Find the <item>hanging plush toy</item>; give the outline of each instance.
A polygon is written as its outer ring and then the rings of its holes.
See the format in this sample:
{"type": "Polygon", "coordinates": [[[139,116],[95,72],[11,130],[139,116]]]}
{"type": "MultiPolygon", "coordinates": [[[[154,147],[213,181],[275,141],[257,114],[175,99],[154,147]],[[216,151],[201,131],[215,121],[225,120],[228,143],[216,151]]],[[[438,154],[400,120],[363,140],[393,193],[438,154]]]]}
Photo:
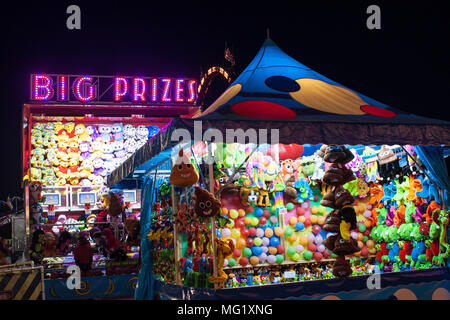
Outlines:
{"type": "Polygon", "coordinates": [[[183,154],[183,150],[180,149],[178,157],[171,171],[170,178],[170,183],[175,186],[180,187],[187,187],[195,184],[199,180],[199,176],[197,172],[187,156],[183,154]]]}
{"type": "Polygon", "coordinates": [[[294,163],[292,159],[288,159],[281,162],[281,174],[284,181],[287,182],[294,174],[294,170],[293,163],[294,163]]]}
{"type": "Polygon", "coordinates": [[[30,199],[30,205],[41,202],[42,198],[41,194],[42,188],[42,186],[40,182],[36,181],[32,181],[29,185],[30,199]]]}
{"type": "Polygon", "coordinates": [[[226,257],[233,253],[234,249],[234,244],[232,239],[224,240],[215,238],[216,246],[217,266],[218,274],[220,274],[216,277],[212,277],[214,276],[209,277],[209,283],[218,283],[217,289],[222,288],[224,284],[228,277],[226,273],[223,270],[225,258],[226,257]]]}
{"type": "Polygon", "coordinates": [[[195,205],[194,203],[195,212],[200,216],[206,218],[214,217],[216,215],[220,212],[221,202],[215,198],[213,194],[204,189],[195,186],[195,205]]]}
{"type": "Polygon", "coordinates": [[[398,157],[394,154],[393,150],[386,145],[383,145],[378,154],[378,158],[380,178],[383,182],[385,182],[395,178],[399,178],[401,174],[401,170],[399,166],[399,162],[398,157]]]}
{"type": "Polygon", "coordinates": [[[256,187],[252,187],[242,186],[239,191],[239,195],[242,205],[245,207],[249,206],[257,201],[259,193],[259,189],[256,187]]]}
{"type": "Polygon", "coordinates": [[[52,257],[56,256],[56,244],[57,246],[55,235],[51,232],[46,232],[44,235],[42,248],[43,246],[43,252],[45,257],[52,257]]]}

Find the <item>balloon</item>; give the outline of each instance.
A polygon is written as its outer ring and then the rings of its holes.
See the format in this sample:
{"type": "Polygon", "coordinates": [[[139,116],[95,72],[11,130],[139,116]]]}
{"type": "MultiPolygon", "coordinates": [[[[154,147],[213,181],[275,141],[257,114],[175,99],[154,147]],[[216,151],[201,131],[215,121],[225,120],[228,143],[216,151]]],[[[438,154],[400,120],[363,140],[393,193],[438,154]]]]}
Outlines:
{"type": "Polygon", "coordinates": [[[316,245],[312,243],[309,243],[307,247],[309,251],[314,252],[316,251],[316,245]]]}
{"type": "Polygon", "coordinates": [[[314,234],[318,234],[321,230],[320,226],[318,225],[313,225],[312,228],[312,230],[314,234]]]}
{"type": "Polygon", "coordinates": [[[264,232],[265,236],[269,238],[273,236],[274,233],[272,229],[270,228],[266,228],[264,232]]]}
{"type": "Polygon", "coordinates": [[[276,262],[276,258],[274,254],[273,256],[272,254],[268,256],[267,259],[268,263],[272,264],[276,262]]]}
{"type": "Polygon", "coordinates": [[[321,252],[315,252],[313,256],[314,260],[318,261],[322,260],[323,256],[321,252]]]}
{"type": "Polygon", "coordinates": [[[264,217],[260,217],[259,222],[259,224],[263,226],[267,223],[267,219],[264,217]]]}
{"type": "Polygon", "coordinates": [[[263,246],[261,247],[263,251],[263,253],[267,253],[268,251],[268,247],[267,246],[263,246]]]}
{"type": "Polygon", "coordinates": [[[350,234],[353,239],[357,240],[357,233],[355,231],[351,231],[350,234]]]}
{"type": "Polygon", "coordinates": [[[296,217],[292,216],[289,221],[290,225],[293,225],[294,226],[298,221],[296,217]]]}
{"type": "Polygon", "coordinates": [[[366,226],[362,223],[361,222],[358,226],[358,228],[360,232],[364,232],[366,230],[366,226]]]}
{"type": "Polygon", "coordinates": [[[283,235],[283,229],[279,227],[275,227],[274,230],[275,235],[279,237],[283,235]]]}
{"type": "Polygon", "coordinates": [[[331,254],[327,249],[322,252],[324,258],[326,259],[330,257],[331,254]]]}
{"type": "Polygon", "coordinates": [[[284,246],[280,245],[279,244],[276,248],[278,253],[281,254],[282,254],[286,251],[285,250],[284,246]]]}
{"type": "Polygon", "coordinates": [[[269,254],[274,255],[278,252],[277,251],[276,247],[270,246],[268,249],[269,254]]]}
{"type": "Polygon", "coordinates": [[[314,235],[310,233],[310,234],[307,235],[308,242],[313,242],[315,240],[315,236],[314,235]]]}
{"type": "Polygon", "coordinates": [[[259,208],[256,208],[255,212],[255,216],[260,217],[263,215],[263,209],[259,208]]]}
{"type": "Polygon", "coordinates": [[[306,250],[303,252],[303,256],[305,260],[310,260],[312,258],[313,254],[311,251],[306,250]]]}
{"type": "Polygon", "coordinates": [[[359,256],[361,255],[361,251],[359,251],[354,253],[353,254],[353,255],[358,257],[359,256]]]}
{"type": "Polygon", "coordinates": [[[302,246],[306,246],[308,243],[308,237],[306,236],[300,236],[299,242],[302,246]]]}
{"type": "Polygon", "coordinates": [[[278,218],[276,216],[272,216],[270,217],[270,221],[272,224],[276,224],[278,222],[278,218]]]}
{"type": "Polygon", "coordinates": [[[301,258],[300,257],[299,252],[298,254],[297,252],[295,253],[290,257],[292,259],[290,260],[297,261],[301,258]]]}
{"type": "Polygon", "coordinates": [[[318,216],[314,215],[311,215],[309,218],[312,224],[313,223],[317,223],[318,219],[318,216]]]}
{"type": "Polygon", "coordinates": [[[229,220],[231,221],[227,224],[226,225],[227,227],[232,228],[234,227],[234,220],[229,220]]]}
{"type": "Polygon", "coordinates": [[[253,255],[250,259],[250,264],[255,265],[259,264],[259,262],[260,262],[258,257],[254,256],[253,255]]]}
{"type": "Polygon", "coordinates": [[[263,210],[263,215],[265,218],[269,218],[270,216],[270,211],[266,209],[263,210]]]}
{"type": "Polygon", "coordinates": [[[236,240],[238,241],[237,242],[236,247],[240,249],[243,249],[247,244],[245,239],[244,238],[240,238],[236,240]]]}
{"type": "Polygon", "coordinates": [[[262,254],[263,252],[261,247],[259,247],[255,246],[251,248],[252,254],[256,256],[258,256],[262,254]]]}
{"type": "Polygon", "coordinates": [[[326,212],[326,208],[324,207],[325,206],[319,205],[318,209],[318,213],[320,214],[324,214],[326,212]]]}
{"type": "Polygon", "coordinates": [[[292,243],[294,243],[297,239],[297,237],[295,233],[294,233],[290,236],[289,236],[288,240],[292,243]]]}
{"type": "Polygon", "coordinates": [[[235,227],[237,228],[241,228],[245,227],[244,219],[240,218],[236,220],[235,223],[235,227]]]}
{"type": "Polygon", "coordinates": [[[299,231],[303,230],[304,229],[304,225],[303,222],[297,222],[295,226],[295,228],[299,231]]]}
{"type": "Polygon", "coordinates": [[[309,208],[309,203],[307,202],[303,202],[301,205],[302,208],[307,209],[309,208]]]}
{"type": "Polygon", "coordinates": [[[234,209],[231,209],[229,213],[229,214],[232,219],[236,219],[239,215],[238,216],[238,211],[234,209]]]}
{"type": "Polygon", "coordinates": [[[267,260],[267,256],[266,253],[262,252],[264,253],[260,253],[262,254],[258,257],[261,263],[263,263],[267,260]]]}
{"type": "Polygon", "coordinates": [[[372,205],[368,204],[366,204],[366,208],[369,210],[373,209],[372,208],[372,205]]]}
{"type": "Polygon", "coordinates": [[[317,206],[312,206],[310,210],[312,214],[317,214],[318,212],[319,211],[317,206]]]}
{"type": "Polygon", "coordinates": [[[285,236],[288,237],[292,235],[293,234],[293,230],[288,226],[288,228],[287,226],[284,232],[285,236]]]}
{"type": "Polygon", "coordinates": [[[357,235],[357,240],[362,241],[364,237],[363,234],[358,232],[357,235]]]}
{"type": "Polygon", "coordinates": [[[319,216],[317,222],[318,224],[323,225],[325,221],[325,217],[323,216],[319,216]]]}
{"type": "Polygon", "coordinates": [[[252,222],[251,221],[250,217],[245,217],[244,219],[244,223],[247,225],[248,225],[252,222]]]}
{"type": "Polygon", "coordinates": [[[245,237],[248,237],[249,235],[249,230],[245,228],[241,228],[241,235],[245,237]]]}
{"type": "Polygon", "coordinates": [[[285,260],[284,259],[283,255],[279,254],[277,254],[276,257],[276,261],[277,263],[281,263],[285,260]]]}
{"type": "Polygon", "coordinates": [[[309,227],[312,223],[311,223],[310,219],[306,219],[304,223],[305,225],[305,227],[309,227]]]}
{"type": "Polygon", "coordinates": [[[255,246],[261,246],[262,244],[262,239],[258,237],[255,237],[253,240],[255,246]]]}
{"type": "Polygon", "coordinates": [[[259,221],[258,218],[254,217],[252,218],[251,219],[251,225],[254,226],[258,225],[259,221]]]}
{"type": "Polygon", "coordinates": [[[275,247],[280,244],[280,240],[276,237],[271,237],[270,240],[270,245],[274,247],[275,247]]]}
{"type": "Polygon", "coordinates": [[[239,209],[238,212],[238,216],[241,217],[245,217],[245,213],[246,213],[243,209],[239,209]]]}
{"type": "Polygon", "coordinates": [[[370,220],[366,220],[365,222],[364,220],[364,224],[366,228],[370,228],[372,226],[372,222],[370,220]]]}
{"type": "Polygon", "coordinates": [[[288,255],[293,255],[296,251],[296,250],[293,246],[289,246],[287,250],[288,255]]]}
{"type": "Polygon", "coordinates": [[[255,235],[256,237],[256,228],[252,227],[251,227],[247,230],[249,230],[249,235],[254,237],[255,235]]]}
{"type": "Polygon", "coordinates": [[[367,247],[363,247],[361,250],[361,254],[363,257],[367,257],[369,254],[368,248],[367,247]]]}
{"type": "Polygon", "coordinates": [[[375,247],[375,244],[373,240],[367,240],[366,244],[367,248],[368,248],[370,249],[375,247]]]}
{"type": "Polygon", "coordinates": [[[363,248],[364,245],[362,241],[357,241],[358,245],[359,248],[363,248]]]}
{"type": "Polygon", "coordinates": [[[369,236],[371,232],[371,230],[367,229],[366,230],[363,234],[366,236],[369,236]]]}
{"type": "Polygon", "coordinates": [[[222,207],[221,212],[223,215],[228,215],[228,209],[224,207],[222,207]]]}
{"type": "Polygon", "coordinates": [[[236,239],[240,237],[240,229],[232,229],[231,232],[231,236],[236,239]]]}
{"type": "Polygon", "coordinates": [[[290,211],[294,209],[294,204],[293,203],[290,203],[286,204],[286,208],[289,212],[290,211]]]}
{"type": "Polygon", "coordinates": [[[233,258],[229,258],[228,260],[228,264],[231,268],[232,267],[236,264],[236,262],[233,258]]]}
{"type": "Polygon", "coordinates": [[[249,248],[247,247],[243,249],[243,255],[246,257],[248,257],[252,255],[252,250],[249,248]]]}
{"type": "Polygon", "coordinates": [[[377,250],[374,246],[373,248],[370,248],[369,251],[370,254],[376,254],[377,250]]]}
{"type": "Polygon", "coordinates": [[[257,228],[256,231],[256,236],[259,237],[263,237],[264,235],[264,230],[261,228],[257,228]]]}
{"type": "Polygon", "coordinates": [[[363,215],[363,216],[367,218],[371,217],[372,213],[370,210],[368,210],[364,212],[363,215]]]}
{"type": "Polygon", "coordinates": [[[228,264],[228,260],[226,259],[224,259],[224,263],[223,265],[225,268],[228,264]]]}
{"type": "Polygon", "coordinates": [[[321,245],[318,245],[317,250],[319,252],[324,252],[326,248],[325,247],[323,244],[319,244],[321,245]]]}
{"type": "Polygon", "coordinates": [[[254,242],[252,238],[247,238],[246,241],[246,245],[249,247],[253,246],[254,242]]]}
{"type": "Polygon", "coordinates": [[[235,258],[239,258],[242,254],[240,250],[239,249],[235,249],[233,252],[233,255],[235,258]]]}
{"type": "Polygon", "coordinates": [[[246,209],[246,213],[250,213],[254,212],[254,208],[251,206],[247,206],[246,209]]]}
{"type": "Polygon", "coordinates": [[[231,230],[229,228],[225,228],[223,229],[222,230],[222,236],[225,238],[231,236],[231,230]]]}
{"type": "Polygon", "coordinates": [[[323,240],[322,236],[320,234],[316,236],[314,242],[317,246],[318,245],[322,244],[323,240]]]}
{"type": "Polygon", "coordinates": [[[299,222],[305,223],[306,219],[306,217],[304,216],[299,216],[298,219],[299,222]]]}
{"type": "Polygon", "coordinates": [[[298,216],[301,216],[305,214],[305,209],[302,207],[300,206],[296,208],[296,212],[298,216]]]}
{"type": "Polygon", "coordinates": [[[239,263],[241,266],[245,266],[249,263],[248,258],[244,257],[243,257],[239,259],[239,263]]]}
{"type": "Polygon", "coordinates": [[[303,245],[300,244],[296,246],[296,251],[297,253],[301,253],[305,250],[304,249],[303,245]]]}
{"type": "Polygon", "coordinates": [[[269,247],[270,241],[268,237],[263,237],[262,240],[262,245],[267,247],[268,245],[269,247]]]}

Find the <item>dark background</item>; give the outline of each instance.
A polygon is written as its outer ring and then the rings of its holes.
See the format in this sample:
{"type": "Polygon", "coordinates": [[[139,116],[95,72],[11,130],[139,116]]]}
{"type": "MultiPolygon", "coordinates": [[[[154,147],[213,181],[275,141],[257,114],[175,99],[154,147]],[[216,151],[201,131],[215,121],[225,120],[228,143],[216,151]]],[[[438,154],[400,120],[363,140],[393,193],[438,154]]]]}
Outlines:
{"type": "Polygon", "coordinates": [[[197,4],[193,2],[153,1],[142,2],[124,1],[56,2],[38,1],[28,4],[13,0],[7,7],[2,2],[1,17],[2,67],[1,120],[2,162],[0,199],[21,194],[20,178],[21,134],[20,126],[21,108],[29,97],[29,73],[53,73],[110,75],[176,76],[199,77],[201,68],[205,70],[210,66],[222,63],[225,41],[233,47],[238,71],[242,71],[258,51],[266,36],[266,28],[270,27],[270,36],[282,50],[309,67],[340,83],[388,105],[427,117],[449,120],[450,64],[448,48],[450,25],[447,8],[443,7],[443,1],[427,1],[418,3],[406,1],[374,1],[296,1],[296,5],[280,2],[217,2],[217,6],[197,4]],[[67,30],[66,25],[66,7],[75,3],[81,7],[81,30],[67,30]],[[366,8],[374,3],[381,7],[382,30],[368,30],[366,8]]]}

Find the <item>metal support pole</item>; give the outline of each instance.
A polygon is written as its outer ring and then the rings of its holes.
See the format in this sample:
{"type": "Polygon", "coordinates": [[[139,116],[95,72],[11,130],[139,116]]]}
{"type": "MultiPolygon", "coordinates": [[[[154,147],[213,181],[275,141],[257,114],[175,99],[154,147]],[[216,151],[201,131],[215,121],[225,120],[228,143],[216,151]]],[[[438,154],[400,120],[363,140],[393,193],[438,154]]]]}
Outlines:
{"type": "MultiPolygon", "coordinates": [[[[215,244],[216,234],[215,219],[213,216],[210,220],[211,222],[211,230],[212,238],[211,236],[212,241],[213,261],[213,276],[217,278],[217,269],[216,252],[216,248],[215,244]]],[[[208,145],[208,153],[209,175],[209,188],[210,192],[214,194],[214,185],[213,168],[212,145],[210,142],[208,145]]],[[[217,287],[217,283],[215,283],[214,286],[215,290],[217,287]]]]}

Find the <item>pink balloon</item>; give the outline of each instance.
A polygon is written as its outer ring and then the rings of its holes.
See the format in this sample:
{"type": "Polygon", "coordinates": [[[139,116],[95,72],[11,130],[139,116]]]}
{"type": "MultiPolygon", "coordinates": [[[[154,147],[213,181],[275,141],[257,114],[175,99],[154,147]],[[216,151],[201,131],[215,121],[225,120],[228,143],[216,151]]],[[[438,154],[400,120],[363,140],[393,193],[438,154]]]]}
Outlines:
{"type": "Polygon", "coordinates": [[[314,239],[315,244],[319,245],[322,244],[323,240],[322,236],[320,235],[318,235],[315,237],[315,241],[314,239]]]}
{"type": "Polygon", "coordinates": [[[264,263],[267,259],[267,254],[264,252],[259,256],[258,257],[261,263],[264,263]]]}
{"type": "Polygon", "coordinates": [[[262,241],[263,246],[268,247],[270,243],[270,239],[266,237],[264,237],[263,236],[262,241]]]}
{"type": "Polygon", "coordinates": [[[268,263],[272,264],[276,262],[276,258],[275,255],[269,255],[267,258],[268,263]]]}
{"type": "Polygon", "coordinates": [[[363,215],[364,217],[368,218],[372,216],[372,212],[369,210],[368,210],[364,212],[363,215]]]}
{"type": "Polygon", "coordinates": [[[366,206],[367,209],[371,210],[372,209],[372,205],[368,204],[366,206]]]}
{"type": "Polygon", "coordinates": [[[299,245],[296,246],[296,252],[298,253],[302,253],[304,251],[304,247],[303,246],[299,244],[299,245]]]}
{"type": "Polygon", "coordinates": [[[267,253],[268,251],[268,246],[263,246],[261,247],[263,252],[263,253],[267,253]]]}
{"type": "Polygon", "coordinates": [[[277,217],[276,216],[272,216],[270,217],[270,221],[272,224],[276,224],[278,221],[277,217]]]}
{"type": "Polygon", "coordinates": [[[257,228],[256,232],[256,236],[262,238],[264,235],[264,230],[261,228],[257,228]]]}
{"type": "Polygon", "coordinates": [[[309,203],[307,200],[305,203],[304,201],[301,205],[301,207],[305,209],[309,208],[309,203]]]}
{"type": "Polygon", "coordinates": [[[353,239],[357,240],[357,233],[355,231],[351,231],[351,233],[350,234],[353,239]]]}
{"type": "Polygon", "coordinates": [[[324,245],[322,244],[321,244],[317,247],[317,251],[323,253],[325,250],[326,249],[324,245]]]}
{"type": "Polygon", "coordinates": [[[313,242],[315,240],[315,236],[314,235],[310,233],[309,235],[308,233],[307,239],[308,237],[308,242],[313,242]]]}

